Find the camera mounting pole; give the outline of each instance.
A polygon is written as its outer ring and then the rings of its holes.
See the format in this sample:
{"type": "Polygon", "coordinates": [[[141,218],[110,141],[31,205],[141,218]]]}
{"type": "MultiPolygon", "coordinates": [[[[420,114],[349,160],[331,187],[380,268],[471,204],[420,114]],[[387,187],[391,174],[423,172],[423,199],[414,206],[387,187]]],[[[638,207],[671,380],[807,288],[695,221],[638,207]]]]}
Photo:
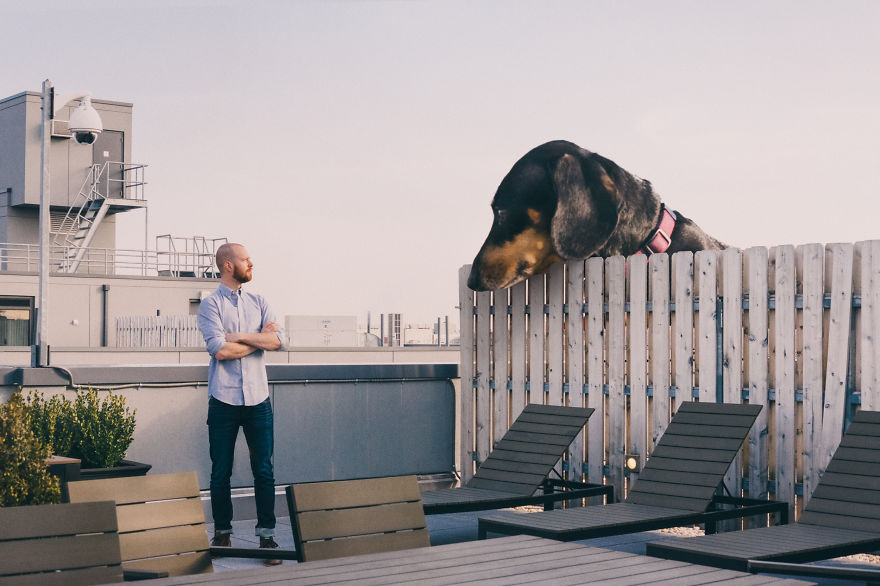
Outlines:
{"type": "Polygon", "coordinates": [[[39,301],[37,319],[36,337],[31,353],[31,367],[49,367],[48,298],[50,255],[50,176],[49,167],[50,145],[50,122],[58,112],[72,100],[81,99],[81,105],[71,114],[71,123],[76,113],[77,119],[74,128],[81,127],[85,133],[99,134],[103,129],[100,117],[91,105],[91,93],[78,91],[60,94],[56,100],[53,85],[47,78],[42,84],[41,107],[41,163],[39,225],[40,241],[39,286],[39,301]]]}

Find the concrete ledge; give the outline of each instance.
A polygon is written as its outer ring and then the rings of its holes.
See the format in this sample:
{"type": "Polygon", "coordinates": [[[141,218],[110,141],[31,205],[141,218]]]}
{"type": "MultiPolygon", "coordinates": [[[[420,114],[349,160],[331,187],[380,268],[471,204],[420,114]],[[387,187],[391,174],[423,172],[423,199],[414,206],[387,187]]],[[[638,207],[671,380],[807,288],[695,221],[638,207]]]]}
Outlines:
{"type": "MultiPolygon", "coordinates": [[[[109,366],[55,367],[33,368],[0,367],[0,384],[8,385],[44,387],[92,384],[96,385],[192,383],[196,386],[207,383],[208,367],[192,365],[109,366]]],[[[458,364],[353,364],[311,365],[269,364],[267,370],[270,384],[280,382],[362,381],[377,380],[433,380],[458,378],[458,364]]]]}

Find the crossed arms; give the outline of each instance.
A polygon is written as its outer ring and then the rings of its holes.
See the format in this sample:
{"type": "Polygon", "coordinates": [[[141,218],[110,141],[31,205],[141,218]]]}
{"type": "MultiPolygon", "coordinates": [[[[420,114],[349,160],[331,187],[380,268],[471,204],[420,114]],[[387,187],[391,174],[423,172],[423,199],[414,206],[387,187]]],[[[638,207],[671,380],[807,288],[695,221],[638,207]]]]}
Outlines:
{"type": "Polygon", "coordinates": [[[281,342],[276,332],[280,330],[279,324],[273,321],[269,321],[263,327],[259,333],[243,333],[235,332],[226,334],[226,343],[215,353],[215,358],[219,360],[237,359],[248,355],[259,349],[271,351],[277,349],[281,346],[281,342]]]}

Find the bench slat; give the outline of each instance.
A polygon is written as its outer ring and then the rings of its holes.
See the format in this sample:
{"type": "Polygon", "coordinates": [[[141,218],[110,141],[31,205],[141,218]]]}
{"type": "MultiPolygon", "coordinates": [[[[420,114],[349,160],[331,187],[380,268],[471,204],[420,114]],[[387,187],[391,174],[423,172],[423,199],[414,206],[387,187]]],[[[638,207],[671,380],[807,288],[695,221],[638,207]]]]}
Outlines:
{"type": "Polygon", "coordinates": [[[120,533],[167,527],[185,524],[205,524],[204,510],[200,498],[194,498],[136,504],[116,507],[120,533]]]}
{"type": "Polygon", "coordinates": [[[385,504],[401,501],[412,501],[420,498],[417,481],[413,483],[414,477],[394,477],[296,484],[292,485],[297,508],[301,512],[346,507],[367,506],[385,504]]]}
{"type": "Polygon", "coordinates": [[[363,554],[402,550],[419,547],[430,547],[430,539],[427,529],[374,535],[327,541],[308,542],[303,545],[305,557],[310,561],[363,554]]]}
{"type": "Polygon", "coordinates": [[[102,499],[106,502],[95,502],[66,504],[60,507],[54,504],[16,507],[7,507],[0,509],[2,523],[0,523],[0,541],[82,533],[114,531],[118,528],[112,499],[102,499]]]}
{"type": "Polygon", "coordinates": [[[420,501],[364,507],[321,511],[309,511],[298,514],[297,521],[301,537],[304,541],[308,541],[384,532],[398,531],[425,527],[424,515],[420,501]]]}
{"type": "Polygon", "coordinates": [[[190,472],[171,474],[159,474],[136,477],[103,479],[71,482],[67,484],[70,502],[83,502],[99,500],[114,500],[118,505],[179,498],[184,498],[199,494],[199,490],[197,476],[195,470],[190,472]]]}
{"type": "Polygon", "coordinates": [[[204,525],[182,526],[119,534],[122,560],[131,560],[150,557],[170,555],[183,552],[206,551],[210,548],[204,525]]]}
{"type": "Polygon", "coordinates": [[[0,542],[0,575],[5,575],[23,572],[36,572],[107,565],[120,563],[118,536],[114,533],[66,536],[51,538],[31,539],[0,542]]]}
{"type": "Polygon", "coordinates": [[[138,560],[123,562],[123,571],[167,572],[169,576],[178,576],[214,572],[211,557],[208,552],[195,552],[143,560],[138,560]]]}

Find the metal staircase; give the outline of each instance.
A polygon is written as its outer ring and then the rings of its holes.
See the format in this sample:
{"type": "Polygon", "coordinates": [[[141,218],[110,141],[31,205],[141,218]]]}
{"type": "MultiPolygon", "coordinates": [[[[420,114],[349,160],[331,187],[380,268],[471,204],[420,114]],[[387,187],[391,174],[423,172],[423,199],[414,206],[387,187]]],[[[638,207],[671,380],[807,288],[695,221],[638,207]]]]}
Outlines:
{"type": "Polygon", "coordinates": [[[143,170],[147,165],[109,162],[92,165],[80,189],[74,205],[69,208],[58,232],[55,236],[54,244],[64,247],[58,268],[59,272],[76,273],[101,222],[112,208],[144,207],[143,192],[143,170]],[[108,197],[109,193],[120,193],[123,197],[108,197]],[[118,178],[111,177],[111,171],[118,170],[118,178]]]}

